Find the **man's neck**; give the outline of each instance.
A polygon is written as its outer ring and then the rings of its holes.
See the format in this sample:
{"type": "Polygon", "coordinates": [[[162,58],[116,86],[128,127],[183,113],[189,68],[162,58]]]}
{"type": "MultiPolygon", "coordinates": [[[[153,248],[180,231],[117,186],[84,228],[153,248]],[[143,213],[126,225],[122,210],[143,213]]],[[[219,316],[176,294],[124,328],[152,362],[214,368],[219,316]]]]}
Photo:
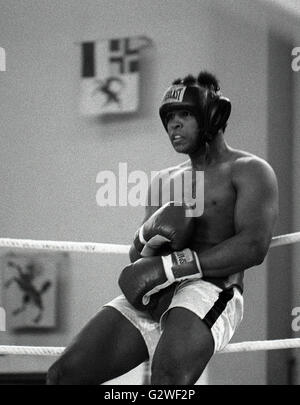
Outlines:
{"type": "Polygon", "coordinates": [[[224,133],[220,133],[216,135],[214,139],[209,143],[204,144],[199,147],[199,149],[192,154],[190,156],[191,163],[194,170],[204,170],[209,166],[214,164],[220,161],[229,150],[229,147],[225,141],[223,134],[224,133]]]}

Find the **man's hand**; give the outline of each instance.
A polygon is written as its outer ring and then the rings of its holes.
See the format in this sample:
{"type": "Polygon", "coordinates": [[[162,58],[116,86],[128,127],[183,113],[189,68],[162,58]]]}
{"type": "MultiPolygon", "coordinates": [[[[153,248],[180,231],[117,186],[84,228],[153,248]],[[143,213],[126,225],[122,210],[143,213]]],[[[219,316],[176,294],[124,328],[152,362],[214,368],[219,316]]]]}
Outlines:
{"type": "Polygon", "coordinates": [[[168,202],[154,213],[142,226],[135,234],[134,243],[135,248],[143,257],[155,255],[156,251],[162,247],[163,245],[168,246],[171,251],[177,251],[186,247],[191,236],[194,230],[194,218],[187,215],[187,205],[177,205],[173,202],[168,202]]]}
{"type": "Polygon", "coordinates": [[[184,251],[174,252],[167,256],[157,256],[144,258],[140,259],[124,268],[119,278],[119,285],[123,293],[129,302],[136,308],[142,310],[146,310],[152,295],[166,288],[175,282],[189,279],[202,278],[203,274],[201,268],[198,258],[195,252],[189,249],[184,249],[184,251]]]}

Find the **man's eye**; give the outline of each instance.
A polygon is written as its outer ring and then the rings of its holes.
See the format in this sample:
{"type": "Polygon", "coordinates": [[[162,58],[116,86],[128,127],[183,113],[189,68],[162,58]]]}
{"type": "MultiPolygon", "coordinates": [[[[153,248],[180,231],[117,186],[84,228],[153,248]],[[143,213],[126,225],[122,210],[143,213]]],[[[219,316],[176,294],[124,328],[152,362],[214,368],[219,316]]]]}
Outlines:
{"type": "Polygon", "coordinates": [[[174,118],[175,114],[172,112],[173,113],[168,113],[166,116],[165,121],[166,119],[166,123],[167,123],[174,118]]]}
{"type": "Polygon", "coordinates": [[[182,110],[182,111],[173,112],[169,112],[166,116],[166,123],[167,123],[171,120],[175,119],[175,115],[176,116],[180,118],[186,118],[190,116],[191,116],[191,114],[190,112],[186,110],[182,110]]]}
{"type": "Polygon", "coordinates": [[[179,114],[184,118],[189,117],[191,115],[189,111],[183,111],[179,114]]]}

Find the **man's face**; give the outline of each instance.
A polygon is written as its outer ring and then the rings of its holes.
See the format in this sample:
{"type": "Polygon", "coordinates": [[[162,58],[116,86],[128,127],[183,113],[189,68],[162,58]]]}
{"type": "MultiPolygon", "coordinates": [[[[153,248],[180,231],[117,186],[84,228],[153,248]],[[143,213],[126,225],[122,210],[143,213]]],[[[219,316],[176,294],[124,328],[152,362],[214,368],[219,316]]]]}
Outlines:
{"type": "Polygon", "coordinates": [[[176,110],[169,112],[166,116],[167,129],[170,140],[174,148],[178,153],[182,153],[189,154],[193,152],[198,149],[201,143],[201,138],[199,134],[199,126],[197,120],[193,114],[186,110],[182,109],[183,110],[176,110]]]}

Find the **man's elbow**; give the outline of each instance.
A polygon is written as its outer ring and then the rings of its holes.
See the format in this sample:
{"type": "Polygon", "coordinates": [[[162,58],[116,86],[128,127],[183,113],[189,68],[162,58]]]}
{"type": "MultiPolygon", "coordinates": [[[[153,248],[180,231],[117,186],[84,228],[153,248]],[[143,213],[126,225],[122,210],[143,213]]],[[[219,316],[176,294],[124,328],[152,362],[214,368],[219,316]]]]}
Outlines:
{"type": "Polygon", "coordinates": [[[270,243],[270,239],[268,238],[263,237],[261,238],[253,238],[250,243],[251,247],[251,252],[252,252],[251,256],[253,261],[253,265],[256,266],[262,264],[268,252],[270,243]]]}
{"type": "Polygon", "coordinates": [[[254,265],[257,266],[263,263],[264,260],[266,256],[267,252],[264,250],[258,247],[256,250],[256,252],[254,258],[254,265]]]}

